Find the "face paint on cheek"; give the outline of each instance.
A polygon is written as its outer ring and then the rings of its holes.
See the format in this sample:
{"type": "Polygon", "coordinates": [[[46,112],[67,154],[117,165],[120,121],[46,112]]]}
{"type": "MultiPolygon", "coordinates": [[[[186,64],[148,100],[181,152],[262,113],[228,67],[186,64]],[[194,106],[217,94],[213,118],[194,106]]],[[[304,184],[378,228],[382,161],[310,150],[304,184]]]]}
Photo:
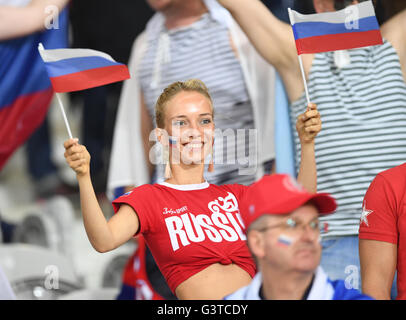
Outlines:
{"type": "Polygon", "coordinates": [[[286,235],[282,234],[278,237],[277,241],[277,245],[283,247],[288,247],[292,245],[294,241],[294,239],[286,235]]]}
{"type": "Polygon", "coordinates": [[[172,147],[177,147],[177,138],[172,136],[168,136],[169,142],[169,146],[172,147]]]}

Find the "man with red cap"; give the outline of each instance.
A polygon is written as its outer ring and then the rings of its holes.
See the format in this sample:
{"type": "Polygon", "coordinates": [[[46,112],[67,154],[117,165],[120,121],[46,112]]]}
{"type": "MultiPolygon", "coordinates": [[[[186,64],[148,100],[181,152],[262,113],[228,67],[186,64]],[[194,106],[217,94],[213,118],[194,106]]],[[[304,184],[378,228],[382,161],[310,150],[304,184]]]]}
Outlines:
{"type": "Polygon", "coordinates": [[[371,298],[353,289],[349,289],[344,280],[331,281],[319,265],[321,256],[319,221],[319,216],[329,214],[336,210],[336,201],[327,193],[309,193],[288,175],[267,175],[249,187],[240,205],[240,212],[246,227],[248,246],[256,261],[258,268],[258,272],[249,285],[225,297],[226,300],[258,300],[262,299],[273,300],[300,300],[365,300],[371,298]]]}

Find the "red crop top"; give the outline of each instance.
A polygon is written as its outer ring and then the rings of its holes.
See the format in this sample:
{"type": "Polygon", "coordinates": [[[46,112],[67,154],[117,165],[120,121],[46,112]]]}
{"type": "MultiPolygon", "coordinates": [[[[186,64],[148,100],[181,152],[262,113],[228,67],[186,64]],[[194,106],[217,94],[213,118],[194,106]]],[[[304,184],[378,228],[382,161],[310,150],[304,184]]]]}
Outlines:
{"type": "Polygon", "coordinates": [[[218,186],[206,183],[195,185],[178,185],[164,184],[144,185],[139,187],[113,201],[114,212],[118,212],[121,203],[129,204],[137,213],[140,223],[139,231],[143,234],[156,262],[173,293],[178,285],[193,275],[215,263],[228,264],[234,263],[246,271],[253,277],[256,271],[255,265],[245,241],[244,226],[239,212],[238,201],[243,196],[246,186],[236,184],[218,186]]]}

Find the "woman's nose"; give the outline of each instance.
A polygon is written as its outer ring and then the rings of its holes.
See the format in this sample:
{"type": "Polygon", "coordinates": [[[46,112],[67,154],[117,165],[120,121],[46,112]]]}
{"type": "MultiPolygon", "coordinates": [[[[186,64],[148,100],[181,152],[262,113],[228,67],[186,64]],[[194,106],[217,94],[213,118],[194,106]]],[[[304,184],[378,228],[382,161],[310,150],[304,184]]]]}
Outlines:
{"type": "Polygon", "coordinates": [[[202,135],[198,127],[194,125],[190,125],[188,129],[183,132],[185,138],[193,139],[201,137],[202,135]]]}

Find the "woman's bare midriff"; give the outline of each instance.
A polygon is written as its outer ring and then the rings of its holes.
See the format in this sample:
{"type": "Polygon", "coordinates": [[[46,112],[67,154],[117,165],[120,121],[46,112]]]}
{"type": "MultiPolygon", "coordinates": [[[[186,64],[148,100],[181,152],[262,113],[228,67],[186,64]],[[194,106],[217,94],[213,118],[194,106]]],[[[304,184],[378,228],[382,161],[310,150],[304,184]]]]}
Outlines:
{"type": "Polygon", "coordinates": [[[244,286],[248,285],[252,279],[248,273],[236,264],[231,264],[225,265],[217,263],[206,268],[187,279],[178,286],[175,291],[178,299],[187,300],[218,300],[244,286]]]}

